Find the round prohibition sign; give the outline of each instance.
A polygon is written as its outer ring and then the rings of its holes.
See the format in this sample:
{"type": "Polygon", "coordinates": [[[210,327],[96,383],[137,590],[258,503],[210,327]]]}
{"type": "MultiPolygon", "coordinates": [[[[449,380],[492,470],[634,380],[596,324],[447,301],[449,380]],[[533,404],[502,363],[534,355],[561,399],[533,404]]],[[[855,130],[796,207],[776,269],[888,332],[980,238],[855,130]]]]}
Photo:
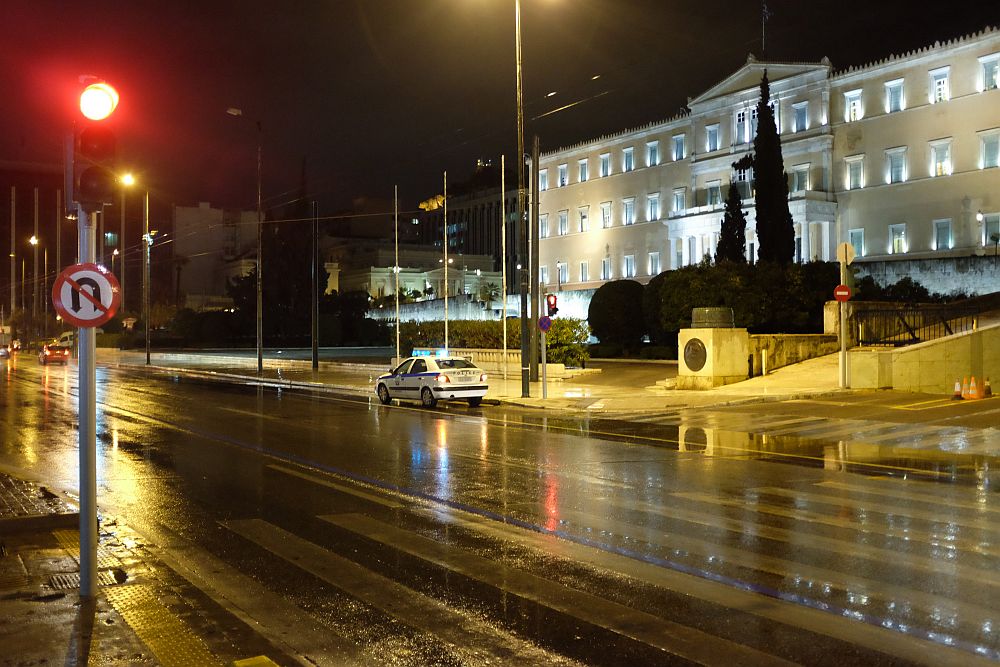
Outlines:
{"type": "Polygon", "coordinates": [[[120,286],[115,276],[104,267],[93,263],[80,263],[64,269],[57,278],[53,286],[52,295],[54,307],[64,320],[78,327],[85,328],[99,327],[108,321],[115,315],[120,304],[120,286]]]}

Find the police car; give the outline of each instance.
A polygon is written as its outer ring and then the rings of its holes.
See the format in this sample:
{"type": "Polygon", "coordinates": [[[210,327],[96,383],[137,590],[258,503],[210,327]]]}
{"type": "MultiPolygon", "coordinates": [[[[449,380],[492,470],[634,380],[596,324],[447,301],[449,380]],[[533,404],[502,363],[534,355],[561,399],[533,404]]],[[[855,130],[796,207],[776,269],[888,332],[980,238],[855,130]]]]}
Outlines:
{"type": "Polygon", "coordinates": [[[419,401],[424,407],[434,407],[438,401],[466,400],[471,407],[479,406],[488,389],[487,374],[467,359],[456,357],[441,357],[418,356],[407,358],[389,373],[379,376],[375,383],[375,391],[381,403],[388,404],[394,399],[419,401]]]}

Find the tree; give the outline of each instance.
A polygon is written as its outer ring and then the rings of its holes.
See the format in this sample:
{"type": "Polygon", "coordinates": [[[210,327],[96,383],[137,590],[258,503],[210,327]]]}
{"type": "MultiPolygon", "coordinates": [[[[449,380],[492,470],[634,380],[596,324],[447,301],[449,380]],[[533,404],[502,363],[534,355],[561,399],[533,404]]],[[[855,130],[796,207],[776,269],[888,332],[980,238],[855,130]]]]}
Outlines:
{"type": "Polygon", "coordinates": [[[617,343],[626,348],[637,348],[645,333],[644,321],[642,312],[643,298],[643,286],[635,280],[616,280],[605,283],[597,289],[591,300],[588,313],[588,321],[595,336],[603,343],[617,343]]]}
{"type": "Polygon", "coordinates": [[[759,260],[785,265],[792,262],[794,257],[794,227],[788,205],[788,181],[783,165],[782,151],[770,102],[769,84],[766,70],[760,84],[761,95],[757,105],[758,125],[754,143],[753,167],[755,180],[756,228],[759,260]]]}
{"type": "Polygon", "coordinates": [[[715,258],[716,263],[726,261],[738,263],[745,263],[746,243],[746,219],[741,206],[741,196],[736,184],[730,183],[725,204],[725,212],[721,227],[720,235],[715,258]]]}

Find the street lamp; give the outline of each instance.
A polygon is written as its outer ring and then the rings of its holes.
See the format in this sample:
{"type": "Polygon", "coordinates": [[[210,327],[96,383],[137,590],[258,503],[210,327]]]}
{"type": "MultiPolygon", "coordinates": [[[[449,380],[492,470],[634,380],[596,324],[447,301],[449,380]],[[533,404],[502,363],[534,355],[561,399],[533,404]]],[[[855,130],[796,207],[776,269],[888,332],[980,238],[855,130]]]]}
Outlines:
{"type": "MultiPolygon", "coordinates": [[[[255,121],[258,139],[257,148],[257,223],[256,227],[257,249],[256,282],[256,327],[257,349],[257,371],[259,376],[263,374],[263,341],[262,318],[262,146],[263,138],[261,121],[255,121]]],[[[243,110],[231,106],[226,113],[232,116],[243,118],[243,110]]]]}
{"type": "Polygon", "coordinates": [[[529,376],[529,344],[528,299],[530,262],[528,258],[528,226],[525,214],[524,127],[522,81],[521,40],[521,13],[520,0],[515,0],[515,30],[516,76],[517,162],[518,186],[517,206],[519,242],[518,255],[525,267],[520,273],[520,315],[522,398],[530,397],[529,376]]]}

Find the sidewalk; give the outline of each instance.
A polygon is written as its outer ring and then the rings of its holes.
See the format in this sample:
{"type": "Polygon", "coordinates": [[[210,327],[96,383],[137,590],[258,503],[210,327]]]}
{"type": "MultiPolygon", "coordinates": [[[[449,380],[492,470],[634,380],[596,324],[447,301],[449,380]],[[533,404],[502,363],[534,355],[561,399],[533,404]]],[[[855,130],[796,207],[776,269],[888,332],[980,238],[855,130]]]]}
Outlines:
{"type": "MultiPolygon", "coordinates": [[[[579,410],[591,412],[639,412],[791,399],[841,392],[838,385],[838,356],[833,354],[779,369],[765,376],[757,377],[735,384],[703,391],[673,389],[664,365],[664,382],[644,387],[619,385],[612,382],[588,383],[592,375],[586,372],[570,379],[549,381],[546,388],[547,398],[542,398],[543,390],[540,382],[530,383],[530,398],[522,398],[521,378],[510,374],[506,380],[492,373],[486,399],[506,404],[550,410],[579,410]]],[[[356,364],[341,362],[320,362],[319,371],[313,371],[309,361],[265,358],[263,378],[257,378],[256,358],[157,352],[151,354],[151,365],[162,370],[170,369],[241,382],[291,388],[330,389],[374,396],[374,380],[388,369],[388,364],[356,364]]],[[[102,349],[98,353],[98,362],[110,366],[141,366],[145,364],[145,353],[102,349]]],[[[605,369],[603,373],[615,373],[612,367],[605,369]]]]}
{"type": "Polygon", "coordinates": [[[254,658],[253,665],[299,664],[279,651],[243,623],[211,601],[149,552],[142,537],[107,514],[101,514],[97,560],[99,589],[93,601],[79,598],[79,517],[72,501],[24,478],[20,472],[0,466],[0,665],[76,665],[99,664],[157,665],[228,665],[254,658]]]}

